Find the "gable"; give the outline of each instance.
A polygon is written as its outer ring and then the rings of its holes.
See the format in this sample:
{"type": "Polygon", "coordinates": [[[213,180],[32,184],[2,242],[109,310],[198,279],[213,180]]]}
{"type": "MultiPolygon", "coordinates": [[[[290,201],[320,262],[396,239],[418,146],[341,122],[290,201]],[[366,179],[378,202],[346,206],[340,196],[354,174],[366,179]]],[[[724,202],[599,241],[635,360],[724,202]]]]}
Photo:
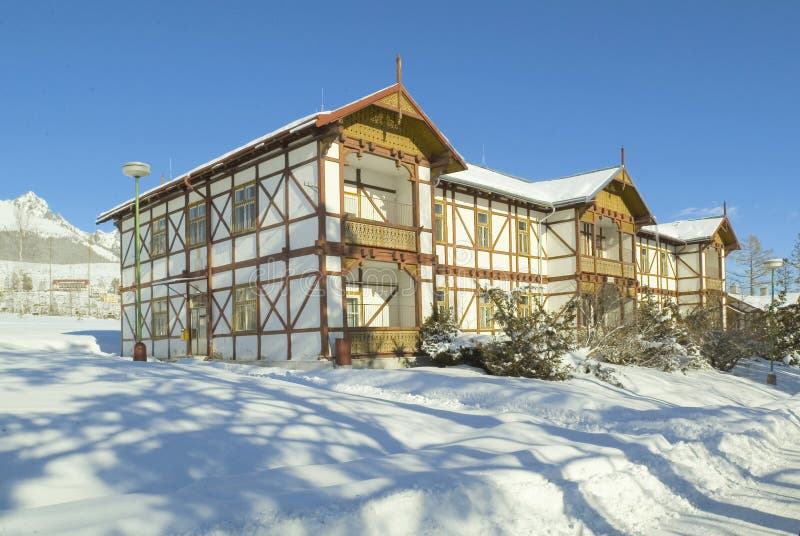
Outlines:
{"type": "Polygon", "coordinates": [[[626,170],[622,169],[607,185],[594,196],[593,200],[596,207],[629,217],[634,221],[641,224],[655,222],[653,217],[626,170]]]}
{"type": "Polygon", "coordinates": [[[318,127],[338,122],[341,126],[343,134],[364,144],[371,144],[392,151],[400,151],[408,155],[421,157],[431,163],[439,163],[446,173],[461,171],[467,168],[465,161],[406,91],[402,85],[398,83],[329,113],[319,115],[316,123],[318,127]]]}
{"type": "Polygon", "coordinates": [[[446,147],[423,121],[414,117],[406,115],[399,117],[397,112],[377,105],[370,105],[342,118],[344,133],[351,137],[389,149],[396,149],[410,155],[423,157],[430,161],[447,151],[446,147]]]}

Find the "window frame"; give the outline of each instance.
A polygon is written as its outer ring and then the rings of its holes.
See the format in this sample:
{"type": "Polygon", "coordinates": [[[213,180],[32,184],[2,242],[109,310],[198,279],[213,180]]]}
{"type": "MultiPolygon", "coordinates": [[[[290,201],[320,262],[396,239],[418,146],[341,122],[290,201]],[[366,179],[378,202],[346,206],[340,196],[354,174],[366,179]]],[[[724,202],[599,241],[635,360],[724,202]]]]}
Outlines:
{"type": "Polygon", "coordinates": [[[447,239],[446,204],[444,201],[434,201],[434,223],[433,234],[434,242],[439,243],[445,243],[447,239]],[[438,207],[441,207],[441,213],[437,212],[438,207]],[[441,237],[439,237],[439,231],[441,231],[441,237]]]}
{"type": "Polygon", "coordinates": [[[530,222],[522,219],[517,219],[517,253],[527,256],[531,256],[531,238],[530,240],[531,229],[530,222]],[[521,229],[520,226],[524,226],[524,229],[521,229]],[[526,245],[523,249],[522,244],[526,245]]]}
{"type": "MultiPolygon", "coordinates": [[[[165,215],[158,217],[152,219],[151,224],[150,249],[150,258],[158,258],[166,255],[168,250],[168,234],[167,215],[165,215]],[[163,237],[163,250],[158,251],[156,250],[157,236],[159,239],[163,237]],[[163,229],[156,230],[156,224],[163,223],[163,229]]],[[[162,240],[158,240],[158,243],[162,243],[162,240]]]]}
{"type": "Polygon", "coordinates": [[[449,293],[447,287],[436,287],[434,291],[434,305],[436,308],[437,313],[441,315],[444,312],[449,312],[449,293]],[[443,297],[440,301],[439,297],[440,292],[443,297]]]}
{"type": "Polygon", "coordinates": [[[231,218],[232,216],[231,234],[235,235],[250,232],[256,230],[258,217],[256,202],[258,196],[256,183],[254,181],[235,186],[232,193],[232,205],[231,218]],[[237,217],[237,209],[245,206],[252,204],[252,224],[248,227],[239,227],[237,217]],[[237,192],[246,190],[251,187],[253,193],[252,198],[247,198],[242,201],[237,201],[237,192]]]}
{"type": "Polygon", "coordinates": [[[478,330],[494,330],[494,304],[489,295],[484,293],[479,296],[478,303],[478,330]],[[488,317],[484,316],[486,311],[488,313],[488,317]]]}
{"type": "Polygon", "coordinates": [[[233,318],[231,330],[234,333],[252,333],[258,331],[258,296],[257,289],[251,284],[236,285],[232,289],[233,295],[232,299],[233,303],[233,318]],[[242,327],[239,325],[240,321],[240,308],[245,307],[253,307],[252,316],[255,325],[252,327],[248,326],[242,327]],[[251,298],[242,300],[239,299],[239,291],[249,291],[253,294],[251,298]]]}
{"type": "Polygon", "coordinates": [[[517,308],[517,314],[520,318],[532,316],[532,297],[530,292],[520,292],[518,297],[517,308]]]}
{"type": "Polygon", "coordinates": [[[206,231],[207,205],[205,201],[200,201],[188,205],[186,213],[186,241],[188,249],[201,246],[207,244],[208,238],[206,235],[206,231]],[[194,228],[194,224],[201,222],[202,220],[202,225],[198,227],[202,229],[203,239],[200,241],[194,241],[192,230],[194,228]],[[200,207],[202,207],[204,215],[192,217],[191,214],[192,210],[200,207]]]}
{"type": "Polygon", "coordinates": [[[169,305],[167,297],[151,299],[150,308],[151,324],[150,326],[151,336],[152,340],[169,338],[169,305]],[[164,332],[157,332],[156,328],[161,325],[159,321],[157,325],[157,314],[159,318],[163,315],[163,322],[164,332]],[[156,311],[156,305],[163,305],[164,309],[162,310],[156,311]]]}
{"type": "Polygon", "coordinates": [[[491,226],[491,213],[488,211],[477,210],[475,218],[476,225],[475,230],[475,241],[477,249],[486,250],[491,250],[492,245],[491,226]],[[480,220],[480,216],[486,216],[486,222],[481,224],[480,220]],[[480,237],[485,237],[486,241],[485,246],[481,241],[480,237]],[[481,233],[482,228],[486,232],[481,233]]]}
{"type": "Polygon", "coordinates": [[[346,291],[345,296],[345,325],[349,328],[357,328],[364,327],[364,322],[363,292],[360,289],[356,291],[352,290],[346,291]],[[350,310],[351,303],[356,303],[356,308],[355,315],[357,318],[357,325],[350,324],[350,320],[353,315],[350,310]]]}
{"type": "Polygon", "coordinates": [[[596,250],[594,238],[594,223],[590,222],[582,221],[581,224],[580,238],[581,244],[581,255],[594,258],[596,250]]]}

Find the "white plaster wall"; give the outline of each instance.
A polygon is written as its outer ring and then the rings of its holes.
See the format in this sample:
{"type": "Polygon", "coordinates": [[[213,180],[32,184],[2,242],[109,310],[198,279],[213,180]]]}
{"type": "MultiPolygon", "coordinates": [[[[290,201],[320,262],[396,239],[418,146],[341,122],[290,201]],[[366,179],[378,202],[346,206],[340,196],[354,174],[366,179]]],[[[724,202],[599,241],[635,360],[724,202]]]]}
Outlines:
{"type": "Polygon", "coordinates": [[[249,234],[244,234],[235,238],[235,249],[236,263],[249,260],[256,258],[256,237],[255,233],[247,233],[249,234]]]}
{"type": "Polygon", "coordinates": [[[236,352],[236,360],[254,360],[259,358],[258,353],[258,340],[256,335],[240,335],[235,338],[236,352]]]}
{"type": "Polygon", "coordinates": [[[288,336],[284,334],[270,334],[262,336],[262,359],[269,360],[284,360],[288,359],[288,336]]]}
{"type": "Polygon", "coordinates": [[[232,263],[231,239],[212,244],[212,266],[218,267],[219,266],[225,266],[232,263]]]}
{"type": "Polygon", "coordinates": [[[289,248],[293,250],[308,247],[314,246],[316,240],[318,235],[318,219],[315,217],[289,224],[289,248]]]}
{"type": "MultiPolygon", "coordinates": [[[[326,211],[332,213],[337,214],[341,213],[341,197],[340,186],[341,184],[339,172],[339,164],[334,162],[325,162],[325,203],[326,211]]],[[[338,144],[334,145],[338,148],[338,144]]]]}
{"type": "Polygon", "coordinates": [[[233,181],[233,185],[237,186],[251,182],[255,180],[256,176],[256,166],[252,166],[244,169],[234,174],[233,181]]]}
{"type": "Polygon", "coordinates": [[[292,361],[314,361],[318,359],[321,354],[321,338],[318,332],[312,332],[310,333],[295,333],[291,334],[292,352],[292,361]]]}

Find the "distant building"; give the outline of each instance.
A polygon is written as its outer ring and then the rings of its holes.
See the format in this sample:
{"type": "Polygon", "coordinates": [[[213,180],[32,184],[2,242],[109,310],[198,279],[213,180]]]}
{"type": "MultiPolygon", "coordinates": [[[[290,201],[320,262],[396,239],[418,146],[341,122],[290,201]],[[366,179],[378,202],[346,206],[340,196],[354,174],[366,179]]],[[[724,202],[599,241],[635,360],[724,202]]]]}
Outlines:
{"type": "Polygon", "coordinates": [[[89,280],[81,279],[54,279],[51,286],[52,290],[59,291],[72,291],[87,290],[89,287],[89,280]]]}
{"type": "MultiPolygon", "coordinates": [[[[335,110],[305,116],[141,195],[143,336],[151,356],[166,357],[186,354],[283,364],[332,358],[336,338],[350,339],[355,358],[388,357],[413,353],[422,321],[436,308],[452,308],[461,331],[496,334],[492,305],[481,288],[521,289],[532,300],[541,297],[552,311],[576,296],[581,302],[580,323],[618,324],[633,314],[635,302],[645,287],[660,297],[674,299],[685,311],[701,305],[717,305],[724,318],[726,255],[740,246],[726,216],[656,225],[625,164],[553,180],[532,182],[466,162],[399,83],[335,110]]],[[[135,341],[133,204],[132,199],[98,216],[97,223],[113,220],[121,232],[122,353],[130,356],[135,341]]]]}

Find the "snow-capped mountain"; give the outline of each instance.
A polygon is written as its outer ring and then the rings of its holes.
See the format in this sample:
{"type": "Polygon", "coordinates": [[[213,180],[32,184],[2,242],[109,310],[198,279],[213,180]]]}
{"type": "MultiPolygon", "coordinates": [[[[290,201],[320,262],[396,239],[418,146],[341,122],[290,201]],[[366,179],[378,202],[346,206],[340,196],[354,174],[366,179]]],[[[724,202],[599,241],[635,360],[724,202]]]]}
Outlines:
{"type": "Polygon", "coordinates": [[[87,263],[89,258],[93,263],[118,262],[119,236],[116,231],[109,233],[99,230],[91,234],[79,229],[51,210],[46,201],[31,191],[13,200],[0,200],[0,261],[19,261],[35,263],[49,263],[52,255],[52,261],[57,264],[87,263]]]}

